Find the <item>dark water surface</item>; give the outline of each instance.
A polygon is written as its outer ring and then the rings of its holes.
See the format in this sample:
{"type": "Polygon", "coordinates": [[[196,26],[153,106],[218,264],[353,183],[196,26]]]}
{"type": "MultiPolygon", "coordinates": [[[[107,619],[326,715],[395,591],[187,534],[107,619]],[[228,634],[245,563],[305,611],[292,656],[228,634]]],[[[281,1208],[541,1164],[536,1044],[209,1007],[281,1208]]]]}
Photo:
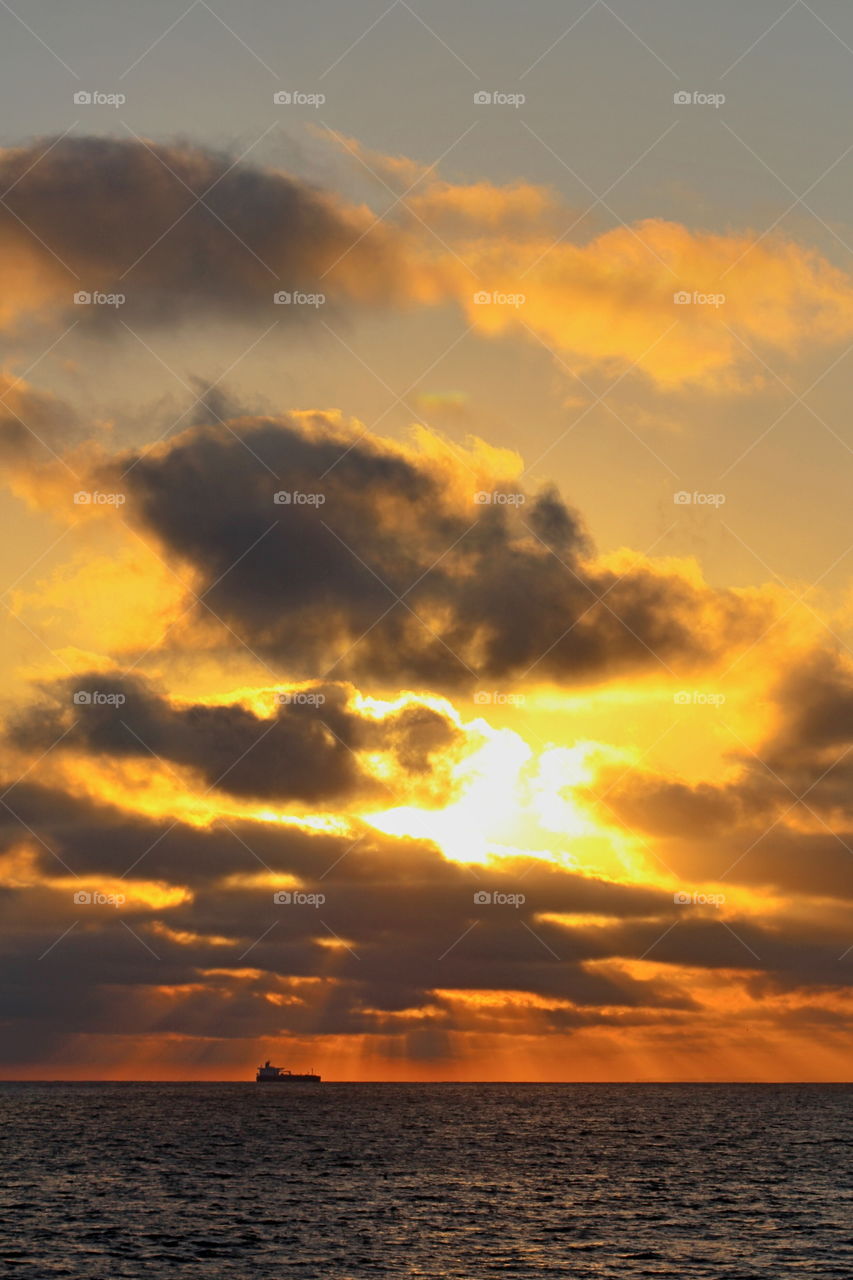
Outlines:
{"type": "Polygon", "coordinates": [[[341,1280],[378,1276],[448,1278],[508,1277],[603,1278],[668,1277],[724,1280],[853,1277],[853,1086],[479,1085],[30,1085],[0,1085],[0,1129],[3,1145],[0,1263],[3,1274],[24,1279],[159,1280],[341,1280]]]}

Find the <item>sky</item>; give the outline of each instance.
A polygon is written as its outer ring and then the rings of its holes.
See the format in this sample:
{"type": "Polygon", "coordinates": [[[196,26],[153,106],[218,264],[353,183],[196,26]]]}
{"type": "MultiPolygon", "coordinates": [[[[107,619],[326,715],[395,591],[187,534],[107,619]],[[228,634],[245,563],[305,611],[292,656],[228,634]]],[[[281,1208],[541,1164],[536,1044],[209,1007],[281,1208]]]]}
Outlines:
{"type": "Polygon", "coordinates": [[[417,0],[292,5],[23,0],[0,4],[0,457],[2,461],[0,837],[2,1079],[249,1079],[264,1058],[338,1080],[848,1080],[853,1009],[853,541],[848,512],[853,453],[848,409],[853,327],[850,212],[853,13],[833,0],[469,3],[417,0]]]}

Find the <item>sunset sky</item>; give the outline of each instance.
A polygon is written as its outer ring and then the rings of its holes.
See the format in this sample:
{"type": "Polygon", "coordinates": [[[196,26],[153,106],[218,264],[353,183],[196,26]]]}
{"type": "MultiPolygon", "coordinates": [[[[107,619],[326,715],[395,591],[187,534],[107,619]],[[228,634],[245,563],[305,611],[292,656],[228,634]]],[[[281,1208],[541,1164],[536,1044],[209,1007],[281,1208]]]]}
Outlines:
{"type": "Polygon", "coordinates": [[[849,1080],[853,1014],[853,436],[849,408],[853,349],[853,11],[842,1],[538,0],[528,8],[502,0],[317,0],[301,5],[30,0],[0,7],[0,338],[2,768],[0,838],[3,967],[0,1077],[248,1080],[262,1058],[339,1080],[849,1080]]]}

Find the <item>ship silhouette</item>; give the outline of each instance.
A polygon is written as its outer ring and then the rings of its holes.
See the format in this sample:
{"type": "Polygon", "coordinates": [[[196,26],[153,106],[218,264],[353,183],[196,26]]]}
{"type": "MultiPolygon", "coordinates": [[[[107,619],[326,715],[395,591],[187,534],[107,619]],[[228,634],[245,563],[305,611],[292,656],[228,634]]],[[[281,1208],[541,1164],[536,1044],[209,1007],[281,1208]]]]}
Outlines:
{"type": "Polygon", "coordinates": [[[297,1073],[271,1065],[268,1059],[264,1064],[257,1068],[256,1082],[273,1082],[290,1083],[321,1082],[321,1076],[313,1073],[297,1073]]]}

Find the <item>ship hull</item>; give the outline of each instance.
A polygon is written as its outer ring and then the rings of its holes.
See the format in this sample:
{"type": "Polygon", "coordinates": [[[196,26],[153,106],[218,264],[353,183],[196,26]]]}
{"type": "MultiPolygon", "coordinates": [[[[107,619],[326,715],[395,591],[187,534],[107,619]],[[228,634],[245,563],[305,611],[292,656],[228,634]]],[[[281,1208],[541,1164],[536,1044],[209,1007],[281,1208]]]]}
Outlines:
{"type": "Polygon", "coordinates": [[[293,1075],[289,1076],[281,1076],[277,1078],[259,1079],[258,1083],[280,1084],[303,1083],[317,1083],[321,1082],[321,1076],[308,1075],[302,1076],[293,1075]]]}

